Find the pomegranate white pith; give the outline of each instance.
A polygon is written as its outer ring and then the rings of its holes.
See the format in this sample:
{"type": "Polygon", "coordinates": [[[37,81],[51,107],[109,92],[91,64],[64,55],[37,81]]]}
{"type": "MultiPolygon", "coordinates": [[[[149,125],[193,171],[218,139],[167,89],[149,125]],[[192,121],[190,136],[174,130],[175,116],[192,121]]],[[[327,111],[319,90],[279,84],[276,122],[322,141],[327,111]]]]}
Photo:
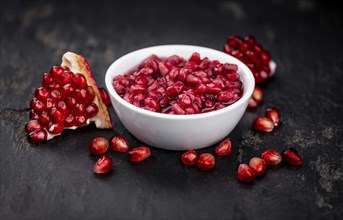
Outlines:
{"type": "Polygon", "coordinates": [[[61,134],[64,129],[75,129],[79,127],[89,125],[93,120],[97,128],[112,128],[111,121],[106,107],[101,98],[99,90],[96,83],[93,78],[91,70],[86,60],[81,56],[70,52],[66,52],[63,57],[61,66],[55,66],[48,72],[43,75],[42,84],[35,92],[35,96],[30,103],[30,117],[31,121],[26,125],[26,131],[29,135],[29,141],[35,144],[38,144],[61,134]]]}

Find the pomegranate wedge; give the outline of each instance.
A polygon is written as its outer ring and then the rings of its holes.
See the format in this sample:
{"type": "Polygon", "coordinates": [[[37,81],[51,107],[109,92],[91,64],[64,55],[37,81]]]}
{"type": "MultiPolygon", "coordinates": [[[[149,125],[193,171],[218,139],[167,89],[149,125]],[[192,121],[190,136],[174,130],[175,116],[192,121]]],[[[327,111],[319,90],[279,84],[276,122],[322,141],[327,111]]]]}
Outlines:
{"type": "Polygon", "coordinates": [[[55,66],[48,72],[43,75],[42,83],[42,87],[37,88],[35,92],[35,96],[30,103],[30,120],[26,126],[26,130],[29,136],[30,143],[38,144],[61,134],[64,129],[75,129],[79,127],[88,125],[94,121],[97,128],[106,129],[112,128],[111,120],[106,106],[102,100],[98,87],[92,75],[91,69],[85,58],[72,52],[68,52],[63,55],[61,66],[55,66]]]}

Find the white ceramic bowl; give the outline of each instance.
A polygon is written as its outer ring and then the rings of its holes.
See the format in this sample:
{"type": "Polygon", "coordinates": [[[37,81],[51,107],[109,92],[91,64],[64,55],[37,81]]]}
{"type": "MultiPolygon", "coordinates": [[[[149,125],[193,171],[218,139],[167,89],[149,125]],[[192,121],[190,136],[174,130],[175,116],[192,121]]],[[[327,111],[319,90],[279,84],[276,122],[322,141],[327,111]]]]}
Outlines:
{"type": "Polygon", "coordinates": [[[220,141],[232,131],[240,120],[246,109],[254,88],[255,82],[253,75],[247,66],[237,59],[225,53],[212,49],[198,46],[184,45],[164,45],[145,48],[132,52],[121,57],[111,64],[106,73],[105,80],[106,86],[110,96],[112,104],[118,117],[131,134],[141,141],[149,145],[170,150],[181,150],[198,149],[207,147],[220,141]],[[115,76],[123,74],[137,65],[150,55],[154,54],[160,57],[167,57],[175,54],[187,59],[190,57],[193,52],[199,52],[202,58],[207,57],[211,60],[218,60],[222,63],[233,63],[238,65],[238,72],[243,83],[244,89],[243,95],[238,101],[231,105],[222,109],[206,113],[191,115],[174,115],[152,112],[135,106],[127,102],[116,93],[112,85],[112,81],[115,76]]]}

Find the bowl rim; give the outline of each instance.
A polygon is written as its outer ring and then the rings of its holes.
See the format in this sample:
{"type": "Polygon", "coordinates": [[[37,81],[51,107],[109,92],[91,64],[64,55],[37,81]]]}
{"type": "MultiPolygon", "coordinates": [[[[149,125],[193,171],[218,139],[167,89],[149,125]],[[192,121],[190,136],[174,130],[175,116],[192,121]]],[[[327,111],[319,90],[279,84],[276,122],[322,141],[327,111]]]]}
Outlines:
{"type": "MultiPolygon", "coordinates": [[[[159,45],[142,48],[128,53],[120,57],[113,62],[108,68],[105,75],[105,84],[109,93],[114,99],[127,108],[131,110],[147,116],[158,118],[168,119],[173,120],[191,120],[205,118],[223,114],[239,107],[247,101],[251,96],[253,92],[255,85],[255,80],[253,75],[250,69],[242,62],[233,56],[232,56],[221,51],[206,47],[193,45],[179,44],[166,44],[164,45],[159,45]],[[126,101],[116,93],[112,85],[113,77],[114,76],[110,77],[111,73],[110,71],[116,64],[125,59],[138,53],[148,52],[152,50],[164,48],[163,49],[171,48],[170,47],[180,47],[191,49],[197,52],[197,48],[210,51],[213,53],[218,53],[222,56],[227,56],[235,60],[236,63],[242,70],[247,76],[247,81],[250,81],[252,86],[242,89],[246,90],[240,99],[234,103],[221,109],[208,112],[204,113],[185,115],[165,114],[163,113],[150,111],[136,106],[126,101]]],[[[147,57],[154,54],[152,51],[147,57]]],[[[246,83],[249,84],[249,82],[246,83]]]]}

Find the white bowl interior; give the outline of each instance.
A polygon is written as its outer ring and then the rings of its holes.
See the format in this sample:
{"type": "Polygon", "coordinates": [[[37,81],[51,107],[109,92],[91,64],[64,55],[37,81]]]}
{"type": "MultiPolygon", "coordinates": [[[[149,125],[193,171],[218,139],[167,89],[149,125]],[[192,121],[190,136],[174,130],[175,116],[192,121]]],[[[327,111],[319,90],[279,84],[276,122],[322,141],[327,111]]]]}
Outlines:
{"type": "Polygon", "coordinates": [[[246,109],[250,97],[253,91],[255,83],[254,77],[248,67],[236,58],[222,52],[208,48],[198,46],[184,45],[161,45],[142,49],[135,51],[123,56],[111,64],[106,73],[105,80],[106,86],[111,98],[112,104],[119,118],[126,128],[138,139],[150,145],[162,148],[174,150],[182,150],[203,148],[212,145],[229,134],[239,121],[246,109]],[[139,64],[146,58],[153,54],[162,57],[167,57],[173,55],[179,55],[187,60],[194,52],[198,52],[202,58],[207,57],[211,60],[218,60],[222,63],[233,63],[238,65],[238,73],[243,83],[244,90],[243,95],[237,102],[223,109],[207,113],[191,115],[172,115],[152,112],[137,107],[123,100],[115,91],[112,85],[113,78],[117,75],[121,75],[127,72],[139,64]]]}

